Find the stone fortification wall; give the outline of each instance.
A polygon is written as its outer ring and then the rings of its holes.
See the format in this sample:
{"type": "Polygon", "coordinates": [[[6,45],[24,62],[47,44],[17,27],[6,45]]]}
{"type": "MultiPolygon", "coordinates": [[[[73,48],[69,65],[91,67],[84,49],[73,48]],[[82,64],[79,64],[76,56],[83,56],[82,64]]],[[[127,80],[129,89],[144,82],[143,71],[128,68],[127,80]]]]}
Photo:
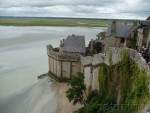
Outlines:
{"type": "Polygon", "coordinates": [[[75,61],[79,61],[80,60],[80,56],[78,55],[71,55],[65,54],[58,52],[54,52],[56,51],[51,50],[48,55],[58,60],[64,60],[75,61]]]}
{"type": "Polygon", "coordinates": [[[66,54],[62,52],[58,52],[54,51],[51,45],[48,45],[47,48],[47,52],[48,56],[50,56],[58,60],[72,61],[79,61],[80,59],[80,55],[76,54],[66,54]]]}
{"type": "Polygon", "coordinates": [[[81,70],[80,56],[76,54],[67,54],[62,52],[58,52],[54,51],[53,47],[50,45],[47,46],[47,51],[49,62],[49,71],[50,75],[51,75],[58,79],[59,80],[69,79],[73,77],[72,76],[76,75],[78,71],[79,73],[81,70]]]}
{"type": "Polygon", "coordinates": [[[106,52],[105,54],[100,54],[102,53],[96,54],[92,57],[91,56],[81,57],[81,63],[83,67],[83,70],[85,78],[85,85],[86,83],[87,87],[92,86],[92,89],[99,89],[98,80],[98,74],[99,68],[99,64],[104,63],[108,65],[110,65],[110,55],[112,58],[112,63],[115,64],[119,61],[121,60],[121,52],[125,50],[129,53],[130,57],[131,58],[137,62],[140,68],[144,68],[147,72],[149,76],[150,72],[150,70],[146,62],[143,58],[140,53],[139,53],[135,50],[128,48],[123,48],[125,47],[120,48],[116,48],[112,47],[114,48],[109,48],[106,52]]]}

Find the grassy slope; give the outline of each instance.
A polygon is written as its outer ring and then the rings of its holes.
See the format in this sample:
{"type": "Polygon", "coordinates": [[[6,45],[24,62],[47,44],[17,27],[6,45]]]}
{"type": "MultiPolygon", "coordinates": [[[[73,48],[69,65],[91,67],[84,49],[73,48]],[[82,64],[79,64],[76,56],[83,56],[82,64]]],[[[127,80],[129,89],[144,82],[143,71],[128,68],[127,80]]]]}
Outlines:
{"type": "MultiPolygon", "coordinates": [[[[4,18],[0,18],[0,25],[9,26],[71,26],[69,27],[76,26],[92,27],[98,27],[109,26],[107,25],[111,23],[111,20],[100,20],[84,19],[67,19],[63,18],[65,19],[60,18],[62,19],[58,18],[59,19],[55,18],[57,19],[51,18],[10,18],[6,17],[4,18]]],[[[127,21],[121,20],[123,21],[118,21],[121,22],[130,22],[132,21],[127,21]]]]}

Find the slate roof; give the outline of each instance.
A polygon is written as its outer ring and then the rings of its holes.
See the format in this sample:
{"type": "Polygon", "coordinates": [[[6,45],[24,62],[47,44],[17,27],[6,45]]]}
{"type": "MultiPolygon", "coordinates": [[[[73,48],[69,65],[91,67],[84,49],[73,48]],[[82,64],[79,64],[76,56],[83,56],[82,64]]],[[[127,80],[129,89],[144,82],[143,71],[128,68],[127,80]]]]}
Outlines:
{"type": "MultiPolygon", "coordinates": [[[[133,27],[133,25],[126,25],[120,24],[116,24],[116,31],[115,36],[118,37],[125,37],[126,36],[126,32],[127,34],[133,27]]],[[[106,37],[111,36],[112,33],[111,32],[112,25],[111,24],[108,28],[106,33],[106,37]]]]}
{"type": "Polygon", "coordinates": [[[141,25],[148,26],[150,25],[150,20],[144,20],[139,22],[141,25]]]}
{"type": "Polygon", "coordinates": [[[64,51],[68,52],[72,52],[85,53],[85,36],[79,36],[73,35],[69,35],[65,41],[64,44],[64,51]]]}
{"type": "Polygon", "coordinates": [[[149,17],[145,20],[150,20],[150,15],[149,17]]]}

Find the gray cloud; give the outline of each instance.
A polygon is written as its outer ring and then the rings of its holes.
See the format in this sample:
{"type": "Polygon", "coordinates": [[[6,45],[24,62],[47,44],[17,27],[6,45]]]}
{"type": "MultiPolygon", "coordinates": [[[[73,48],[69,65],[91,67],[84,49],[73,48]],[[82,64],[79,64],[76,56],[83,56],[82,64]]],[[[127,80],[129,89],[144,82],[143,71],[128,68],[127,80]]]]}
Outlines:
{"type": "Polygon", "coordinates": [[[78,5],[93,6],[106,6],[118,3],[123,3],[119,1],[121,0],[92,0],[88,1],[82,0],[43,0],[45,1],[41,0],[2,0],[4,1],[0,1],[1,6],[4,7],[14,7],[23,6],[38,7],[54,6],[57,5],[78,5]]]}
{"type": "Polygon", "coordinates": [[[148,2],[148,0],[103,0],[91,0],[87,1],[83,0],[0,0],[0,16],[43,16],[41,17],[49,16],[54,17],[52,16],[65,17],[80,17],[103,18],[121,18],[140,19],[144,19],[148,16],[150,15],[150,2],[148,2]]]}

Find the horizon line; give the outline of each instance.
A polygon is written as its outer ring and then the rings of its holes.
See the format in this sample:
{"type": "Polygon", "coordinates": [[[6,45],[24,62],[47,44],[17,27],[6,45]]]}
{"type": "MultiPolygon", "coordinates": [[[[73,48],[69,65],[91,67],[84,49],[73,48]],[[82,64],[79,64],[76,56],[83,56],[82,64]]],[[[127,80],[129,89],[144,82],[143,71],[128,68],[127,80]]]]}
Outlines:
{"type": "Polygon", "coordinates": [[[117,19],[111,18],[113,19],[109,18],[93,18],[79,17],[54,17],[56,16],[52,17],[43,17],[37,16],[39,17],[29,16],[0,16],[0,18],[6,18],[4,17],[13,18],[49,18],[58,19],[56,18],[61,19],[85,19],[98,20],[126,20],[139,21],[143,19],[123,19],[115,18],[117,19]]]}

